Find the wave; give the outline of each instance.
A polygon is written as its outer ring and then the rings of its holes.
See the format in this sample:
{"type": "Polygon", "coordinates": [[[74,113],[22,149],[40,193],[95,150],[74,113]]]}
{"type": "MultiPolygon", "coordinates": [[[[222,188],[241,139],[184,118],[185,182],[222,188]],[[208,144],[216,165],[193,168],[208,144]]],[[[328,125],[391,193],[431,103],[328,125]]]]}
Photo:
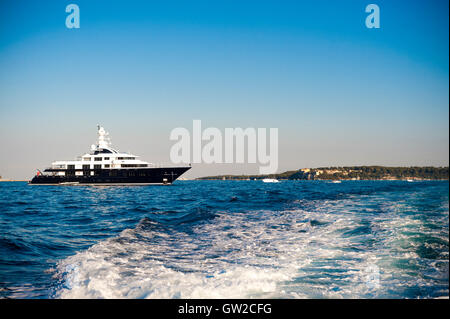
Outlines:
{"type": "MultiPolygon", "coordinates": [[[[136,227],[122,231],[118,236],[107,239],[58,263],[55,276],[60,281],[53,297],[60,298],[374,298],[414,297],[419,289],[425,297],[448,296],[448,234],[442,234],[442,227],[435,229],[427,228],[426,222],[406,212],[415,209],[395,201],[388,201],[380,196],[355,196],[350,198],[302,202],[300,207],[287,210],[229,210],[216,212],[195,209],[188,213],[174,212],[160,212],[141,219],[136,227]],[[413,240],[417,235],[428,238],[417,243],[413,240]],[[429,243],[426,251],[419,243],[429,243]],[[413,229],[420,234],[411,234],[413,229]],[[427,276],[420,275],[426,270],[427,276]]],[[[437,222],[448,227],[448,212],[437,222]]]]}

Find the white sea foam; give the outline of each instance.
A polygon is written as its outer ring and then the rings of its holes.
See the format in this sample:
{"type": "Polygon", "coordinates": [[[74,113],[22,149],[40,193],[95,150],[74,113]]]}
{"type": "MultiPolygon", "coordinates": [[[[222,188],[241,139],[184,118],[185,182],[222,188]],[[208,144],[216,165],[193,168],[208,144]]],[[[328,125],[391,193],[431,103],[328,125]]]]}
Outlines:
{"type": "MultiPolygon", "coordinates": [[[[165,227],[144,218],[135,229],[126,229],[118,236],[101,242],[84,251],[67,258],[59,263],[56,276],[61,279],[62,285],[55,296],[59,298],[322,298],[395,297],[395,290],[401,296],[403,291],[410,288],[432,284],[428,279],[413,275],[416,268],[434,269],[430,275],[445,277],[445,271],[440,270],[428,260],[420,258],[415,252],[408,230],[421,231],[422,222],[407,215],[400,216],[397,211],[410,209],[400,202],[385,203],[382,199],[362,197],[330,201],[318,201],[310,204],[307,209],[296,208],[284,211],[259,211],[240,213],[221,212],[207,222],[185,227],[165,227]],[[368,269],[379,269],[376,285],[368,284],[368,269]],[[353,213],[359,206],[364,208],[368,215],[353,213]]],[[[446,267],[448,279],[448,254],[447,259],[443,258],[439,267],[446,267]]],[[[441,239],[449,235],[435,233],[441,239]]]]}

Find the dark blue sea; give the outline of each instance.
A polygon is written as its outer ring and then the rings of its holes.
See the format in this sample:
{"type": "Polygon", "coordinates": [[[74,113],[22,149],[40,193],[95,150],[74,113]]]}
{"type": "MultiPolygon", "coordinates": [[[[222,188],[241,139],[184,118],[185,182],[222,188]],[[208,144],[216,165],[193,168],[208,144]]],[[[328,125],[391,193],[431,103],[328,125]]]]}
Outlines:
{"type": "Polygon", "coordinates": [[[449,296],[449,183],[440,181],[344,181],[337,183],[322,181],[283,181],[279,183],[264,183],[260,181],[177,181],[171,186],[114,187],[68,186],[31,186],[21,182],[0,182],[0,297],[7,298],[433,298],[449,296]]]}

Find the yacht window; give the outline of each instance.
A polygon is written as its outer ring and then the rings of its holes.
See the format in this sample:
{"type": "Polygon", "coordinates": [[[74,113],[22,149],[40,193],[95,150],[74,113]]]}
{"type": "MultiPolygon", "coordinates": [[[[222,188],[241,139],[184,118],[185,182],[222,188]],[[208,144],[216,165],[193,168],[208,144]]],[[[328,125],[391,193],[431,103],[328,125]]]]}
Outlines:
{"type": "Polygon", "coordinates": [[[84,165],[82,166],[83,170],[89,170],[90,169],[90,165],[88,164],[86,165],[84,165]]]}
{"type": "Polygon", "coordinates": [[[109,160],[110,158],[109,157],[105,157],[104,160],[109,160]]]}
{"type": "Polygon", "coordinates": [[[67,165],[67,169],[70,170],[74,170],[75,169],[75,165],[67,165]]]}
{"type": "Polygon", "coordinates": [[[94,169],[101,169],[101,164],[95,164],[94,167],[94,169]]]}
{"type": "Polygon", "coordinates": [[[93,160],[98,161],[102,161],[102,158],[100,157],[95,157],[95,159],[93,160]]]}
{"type": "Polygon", "coordinates": [[[129,167],[127,168],[134,167],[148,167],[148,165],[146,164],[121,164],[121,167],[125,168],[129,167]]]}
{"type": "Polygon", "coordinates": [[[84,160],[82,161],[90,161],[90,157],[86,157],[82,159],[84,160]]]}
{"type": "Polygon", "coordinates": [[[104,166],[105,168],[109,168],[110,166],[110,164],[105,164],[104,166]]]}

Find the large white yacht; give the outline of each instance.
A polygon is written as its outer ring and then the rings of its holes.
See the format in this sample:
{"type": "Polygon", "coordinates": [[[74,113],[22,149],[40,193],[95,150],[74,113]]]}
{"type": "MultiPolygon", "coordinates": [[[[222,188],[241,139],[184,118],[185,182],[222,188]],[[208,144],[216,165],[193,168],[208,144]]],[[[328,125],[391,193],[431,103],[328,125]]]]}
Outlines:
{"type": "Polygon", "coordinates": [[[91,184],[96,185],[129,185],[170,184],[185,172],[191,168],[190,166],[179,167],[159,166],[140,160],[137,156],[130,154],[120,152],[112,148],[108,134],[103,127],[98,125],[98,143],[91,146],[91,151],[83,155],[76,160],[72,161],[57,161],[53,162],[50,168],[46,168],[42,173],[40,169],[30,182],[30,184],[61,185],[87,185],[91,184]]]}

